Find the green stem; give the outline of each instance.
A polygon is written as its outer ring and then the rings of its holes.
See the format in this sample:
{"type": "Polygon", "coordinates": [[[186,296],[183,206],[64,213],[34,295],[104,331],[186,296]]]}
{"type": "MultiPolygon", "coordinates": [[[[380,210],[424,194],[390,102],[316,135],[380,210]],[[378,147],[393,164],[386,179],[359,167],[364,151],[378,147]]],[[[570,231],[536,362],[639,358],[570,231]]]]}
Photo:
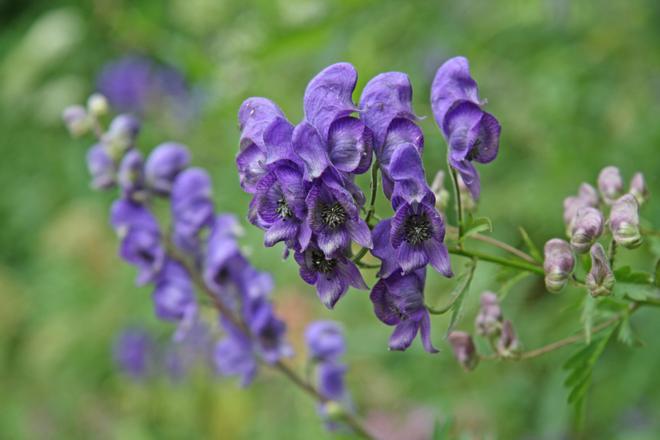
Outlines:
{"type": "Polygon", "coordinates": [[[429,313],[436,315],[440,315],[446,313],[451,310],[458,299],[462,296],[465,291],[470,285],[473,278],[474,274],[477,264],[477,258],[473,258],[471,263],[469,266],[469,270],[468,275],[463,283],[460,287],[452,297],[447,305],[439,309],[426,305],[425,306],[429,313]]]}
{"type": "MultiPolygon", "coordinates": [[[[472,239],[486,243],[499,248],[530,263],[538,266],[542,266],[542,263],[540,263],[531,256],[524,252],[506,243],[489,236],[478,233],[474,233],[465,238],[472,239]]],[[[458,234],[458,229],[451,225],[446,225],[447,234],[458,234]]]]}
{"type": "MultiPolygon", "coordinates": [[[[377,198],[378,188],[378,183],[379,163],[377,160],[373,162],[371,170],[371,181],[370,186],[371,190],[369,207],[365,217],[365,221],[371,230],[372,228],[371,221],[375,216],[375,203],[377,198]]],[[[360,263],[361,259],[368,253],[369,249],[363,247],[363,248],[358,251],[352,259],[356,264],[360,263]]],[[[371,267],[361,266],[360,267],[370,268],[371,267]]]]}
{"type": "Polygon", "coordinates": [[[475,257],[481,260],[486,261],[504,266],[510,267],[542,275],[544,275],[544,271],[543,268],[523,261],[508,259],[487,254],[476,251],[472,251],[455,247],[448,247],[449,253],[472,258],[475,257]]]}
{"type": "Polygon", "coordinates": [[[458,243],[457,245],[460,249],[462,246],[461,241],[463,234],[463,216],[462,205],[459,187],[458,180],[458,176],[456,170],[452,166],[448,164],[449,169],[452,176],[452,179],[454,191],[455,201],[458,229],[458,243]]]}

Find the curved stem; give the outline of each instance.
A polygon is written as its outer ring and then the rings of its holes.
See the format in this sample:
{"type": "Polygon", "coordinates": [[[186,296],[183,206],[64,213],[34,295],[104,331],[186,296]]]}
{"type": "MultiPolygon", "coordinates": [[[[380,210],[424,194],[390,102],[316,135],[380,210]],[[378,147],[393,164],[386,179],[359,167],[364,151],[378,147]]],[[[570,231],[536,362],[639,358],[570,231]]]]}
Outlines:
{"type": "Polygon", "coordinates": [[[448,164],[449,169],[452,176],[452,180],[453,184],[455,200],[456,211],[458,228],[458,243],[457,245],[460,249],[462,246],[461,241],[463,233],[463,216],[462,205],[459,187],[458,180],[458,176],[456,170],[452,166],[448,164]]]}
{"type": "MultiPolygon", "coordinates": [[[[540,263],[528,254],[506,243],[489,236],[483,235],[479,233],[474,233],[467,238],[469,238],[484,242],[499,248],[528,262],[535,265],[541,267],[540,263]]],[[[454,234],[458,234],[458,228],[451,225],[446,225],[447,232],[454,234]]]]}
{"type": "Polygon", "coordinates": [[[542,267],[528,263],[529,262],[508,259],[487,254],[476,251],[472,251],[455,247],[447,247],[450,254],[459,255],[472,258],[475,257],[481,260],[501,265],[542,275],[544,275],[544,271],[542,267]]]}
{"type": "Polygon", "coordinates": [[[452,309],[454,305],[469,287],[473,278],[474,274],[477,264],[478,259],[474,257],[469,265],[468,274],[465,280],[455,292],[448,304],[443,307],[438,309],[427,305],[424,305],[430,314],[439,315],[446,313],[452,309]]]}
{"type": "MultiPolygon", "coordinates": [[[[371,222],[372,218],[375,218],[375,204],[378,192],[378,182],[379,164],[378,160],[375,160],[372,165],[371,172],[371,181],[370,185],[371,191],[369,206],[365,217],[365,221],[371,230],[372,229],[371,222]]],[[[357,265],[364,256],[368,253],[369,249],[364,247],[358,251],[352,259],[357,265]]],[[[361,266],[359,267],[372,268],[365,266],[361,266]]]]}
{"type": "MultiPolygon", "coordinates": [[[[210,298],[218,312],[227,318],[247,335],[250,335],[250,331],[243,321],[237,318],[231,310],[209,289],[193,263],[183,255],[167,240],[166,245],[167,251],[169,255],[183,266],[199,290],[203,292],[210,298]]],[[[307,381],[280,359],[272,365],[259,359],[261,364],[272,368],[280,372],[296,386],[320,402],[326,402],[328,401],[311,383],[307,381]]],[[[358,435],[366,439],[373,439],[373,436],[364,428],[359,420],[348,411],[345,410],[342,415],[343,419],[353,430],[358,435]]]]}

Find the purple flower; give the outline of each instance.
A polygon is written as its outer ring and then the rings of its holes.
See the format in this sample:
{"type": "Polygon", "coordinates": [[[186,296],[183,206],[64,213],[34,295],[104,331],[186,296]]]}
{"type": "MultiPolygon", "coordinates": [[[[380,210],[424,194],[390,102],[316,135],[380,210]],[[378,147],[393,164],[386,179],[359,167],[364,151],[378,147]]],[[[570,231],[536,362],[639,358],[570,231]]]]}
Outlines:
{"type": "Polygon", "coordinates": [[[230,289],[234,289],[234,302],[240,300],[240,292],[235,291],[248,262],[240,252],[236,238],[238,223],[235,217],[231,215],[221,215],[216,218],[207,242],[207,248],[203,268],[203,276],[206,286],[224,301],[232,301],[230,289]]]}
{"type": "Polygon", "coordinates": [[[144,175],[144,167],[142,154],[137,150],[134,149],[127,152],[120,164],[118,174],[118,180],[122,193],[123,198],[132,200],[138,203],[144,202],[148,195],[146,191],[146,187],[144,175]]]}
{"type": "Polygon", "coordinates": [[[506,319],[502,324],[501,334],[497,344],[497,350],[500,355],[505,357],[509,357],[514,355],[518,350],[519,346],[519,342],[511,321],[506,319]]]}
{"type": "Polygon", "coordinates": [[[108,189],[114,187],[116,183],[117,168],[114,160],[110,156],[102,143],[98,143],[89,149],[87,155],[87,165],[92,178],[92,187],[96,189],[108,189]]]}
{"type": "Polygon", "coordinates": [[[589,207],[583,207],[578,210],[573,220],[571,234],[571,247],[578,253],[586,253],[593,243],[599,238],[603,231],[604,223],[603,215],[598,209],[589,207]]]}
{"type": "Polygon", "coordinates": [[[185,269],[178,263],[169,259],[164,265],[162,270],[155,282],[155,288],[152,296],[153,298],[156,316],[161,319],[180,323],[177,339],[185,335],[195,321],[197,317],[198,308],[191,281],[189,276],[185,269]]]}
{"type": "Polygon", "coordinates": [[[334,360],[345,354],[345,345],[343,332],[340,326],[335,321],[316,321],[307,326],[305,333],[305,341],[309,351],[309,357],[319,362],[323,361],[334,360]]]}
{"type": "Polygon", "coordinates": [[[142,378],[149,374],[152,365],[154,350],[153,342],[150,336],[145,330],[137,328],[130,328],[124,330],[118,337],[114,346],[114,357],[115,361],[123,372],[134,378],[142,378]]]}
{"type": "Polygon", "coordinates": [[[644,176],[640,171],[634,174],[632,180],[631,178],[629,193],[633,195],[637,200],[639,205],[642,205],[649,197],[649,191],[645,181],[644,176]]]}
{"type": "Polygon", "coordinates": [[[634,196],[630,194],[626,194],[613,203],[610,211],[609,224],[613,237],[617,244],[630,249],[640,246],[643,240],[639,228],[639,205],[634,196]]]}
{"type": "Polygon", "coordinates": [[[277,318],[274,314],[272,304],[267,301],[265,297],[253,298],[249,303],[244,314],[251,334],[256,341],[257,349],[261,357],[268,363],[272,364],[284,357],[290,357],[293,353],[292,349],[285,340],[286,328],[285,323],[277,318]]]}
{"type": "Polygon", "coordinates": [[[605,296],[611,294],[612,290],[616,281],[603,247],[600,243],[596,243],[590,248],[591,262],[591,268],[585,279],[586,284],[592,296],[605,296]]]}
{"type": "Polygon", "coordinates": [[[113,119],[107,131],[102,135],[101,140],[104,143],[109,154],[113,159],[118,160],[122,157],[124,153],[135,145],[135,141],[140,131],[140,124],[137,118],[129,114],[120,114],[113,119]]]}
{"type": "Polygon", "coordinates": [[[169,195],[171,191],[173,183],[178,174],[188,166],[190,161],[190,154],[186,146],[172,142],[168,142],[159,145],[151,152],[147,159],[144,170],[147,185],[154,193],[165,196],[169,195]]]}
{"type": "Polygon", "coordinates": [[[569,234],[570,236],[575,218],[579,210],[583,208],[597,208],[599,203],[598,193],[594,187],[586,183],[582,183],[579,189],[577,196],[571,196],[564,199],[563,203],[564,211],[563,218],[569,234]]]}
{"type": "Polygon", "coordinates": [[[447,249],[443,243],[445,233],[444,222],[439,214],[434,208],[424,204],[414,204],[404,203],[397,210],[391,222],[391,243],[397,254],[397,260],[403,272],[408,273],[425,266],[430,263],[437,271],[449,278],[453,275],[450,265],[449,255],[447,249]]]}
{"type": "Polygon", "coordinates": [[[430,206],[435,206],[435,197],[433,193],[426,182],[425,173],[419,151],[413,144],[402,144],[392,155],[389,167],[389,176],[393,182],[392,205],[395,210],[404,203],[413,204],[424,203],[430,206]]]}
{"type": "Polygon", "coordinates": [[[316,287],[317,293],[320,299],[327,308],[332,309],[340,298],[344,295],[350,286],[359,289],[366,289],[368,288],[361,275],[359,270],[352,261],[342,255],[338,255],[332,258],[327,258],[321,250],[312,244],[310,244],[305,251],[295,253],[295,258],[300,267],[300,275],[305,282],[316,287]]]}
{"type": "Polygon", "coordinates": [[[248,193],[255,193],[258,180],[266,173],[267,148],[264,139],[264,133],[269,126],[274,123],[277,118],[285,118],[283,113],[276,104],[265,98],[253,97],[244,101],[239,110],[238,117],[241,134],[240,141],[240,150],[236,157],[241,187],[248,193]]]}
{"type": "Polygon", "coordinates": [[[305,199],[307,194],[306,186],[303,181],[302,174],[297,167],[291,164],[282,164],[275,167],[260,179],[257,185],[255,197],[253,204],[255,215],[251,216],[251,222],[266,230],[264,242],[267,247],[272,246],[281,241],[285,242],[289,248],[297,248],[301,223],[307,216],[305,199]]]}
{"type": "Polygon", "coordinates": [[[318,365],[317,376],[319,392],[327,399],[334,401],[340,401],[344,399],[346,395],[346,390],[344,378],[347,371],[346,365],[332,361],[324,362],[318,365]]]}
{"type": "Polygon", "coordinates": [[[372,232],[373,241],[374,245],[371,251],[372,255],[381,260],[381,267],[378,273],[378,278],[386,278],[393,274],[395,271],[400,270],[396,251],[392,246],[390,238],[391,236],[391,219],[386,219],[379,222],[374,228],[372,232]]]}
{"type": "Polygon", "coordinates": [[[190,168],[178,174],[173,184],[171,194],[171,208],[174,221],[174,241],[182,250],[191,251],[195,249],[198,234],[203,228],[212,226],[214,218],[214,207],[211,197],[211,181],[206,171],[200,168],[190,168]]]}
{"type": "Polygon", "coordinates": [[[609,166],[602,169],[598,177],[598,188],[605,203],[611,205],[620,197],[623,191],[623,181],[619,169],[613,166],[609,166]]]}
{"type": "Polygon", "coordinates": [[[489,337],[493,336],[499,333],[503,317],[497,296],[495,293],[487,291],[482,294],[480,302],[480,309],[475,322],[478,334],[489,337]]]}
{"type": "Polygon", "coordinates": [[[122,259],[138,268],[139,273],[136,281],[139,285],[143,285],[154,280],[165,262],[165,250],[162,244],[160,231],[156,220],[147,208],[127,200],[122,199],[115,202],[111,209],[111,222],[117,231],[122,240],[119,253],[122,259]]]}
{"type": "Polygon", "coordinates": [[[226,334],[225,338],[219,341],[216,345],[213,356],[214,362],[219,373],[226,376],[240,376],[241,380],[241,386],[245,387],[250,384],[256,375],[258,369],[258,365],[252,349],[252,345],[248,336],[246,335],[232,323],[225,319],[221,319],[221,324],[224,329],[226,334]]]}
{"type": "Polygon", "coordinates": [[[386,279],[381,278],[373,288],[370,297],[373,304],[375,313],[379,320],[390,326],[396,326],[389,340],[389,349],[402,351],[408,349],[419,330],[424,348],[429,353],[438,352],[432,345],[430,334],[430,316],[424,304],[423,292],[425,281],[425,270],[419,270],[406,275],[396,272],[386,279]]]}
{"type": "Polygon", "coordinates": [[[569,243],[563,240],[554,238],[548,241],[544,247],[544,261],[545,283],[547,290],[554,293],[561,291],[568,281],[569,277],[573,271],[575,266],[575,257],[569,243]]]}
{"type": "Polygon", "coordinates": [[[477,366],[479,359],[473,340],[470,334],[459,331],[451,331],[447,338],[452,348],[455,357],[463,368],[468,371],[473,369],[477,366]]]}
{"type": "Polygon", "coordinates": [[[471,78],[467,59],[460,57],[456,57],[447,61],[438,69],[432,85],[431,94],[431,103],[436,122],[441,129],[449,145],[449,151],[448,156],[450,165],[459,172],[475,200],[479,199],[480,191],[480,181],[479,176],[472,162],[488,163],[496,158],[499,147],[500,125],[495,117],[481,109],[482,103],[479,99],[476,82],[471,78]]]}
{"type": "Polygon", "coordinates": [[[315,235],[318,246],[329,259],[342,253],[349,247],[351,239],[367,249],[372,247],[371,233],[365,221],[360,218],[360,211],[351,193],[344,188],[341,182],[326,175],[326,178],[315,181],[306,197],[307,211],[307,217],[303,223],[300,243],[303,250],[309,246],[312,233],[315,235]]]}

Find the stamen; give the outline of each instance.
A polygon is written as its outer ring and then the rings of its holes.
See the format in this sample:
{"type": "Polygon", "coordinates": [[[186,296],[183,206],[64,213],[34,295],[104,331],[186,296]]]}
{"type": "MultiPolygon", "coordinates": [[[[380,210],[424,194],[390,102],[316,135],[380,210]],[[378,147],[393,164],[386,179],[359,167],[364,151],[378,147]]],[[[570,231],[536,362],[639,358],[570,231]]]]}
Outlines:
{"type": "Polygon", "coordinates": [[[407,218],[404,225],[405,239],[409,244],[415,245],[419,244],[431,238],[432,230],[430,222],[425,214],[413,214],[407,218]]]}
{"type": "Polygon", "coordinates": [[[282,219],[286,219],[292,217],[293,214],[287,203],[285,199],[279,199],[277,202],[277,206],[276,211],[280,218],[282,219]]]}
{"type": "Polygon", "coordinates": [[[321,218],[324,224],[331,229],[335,229],[344,224],[347,216],[345,210],[339,203],[335,203],[331,205],[322,205],[320,211],[321,218]]]}
{"type": "Polygon", "coordinates": [[[324,253],[316,251],[312,253],[312,266],[314,270],[320,273],[327,274],[331,273],[335,268],[337,264],[337,259],[326,259],[324,253]]]}

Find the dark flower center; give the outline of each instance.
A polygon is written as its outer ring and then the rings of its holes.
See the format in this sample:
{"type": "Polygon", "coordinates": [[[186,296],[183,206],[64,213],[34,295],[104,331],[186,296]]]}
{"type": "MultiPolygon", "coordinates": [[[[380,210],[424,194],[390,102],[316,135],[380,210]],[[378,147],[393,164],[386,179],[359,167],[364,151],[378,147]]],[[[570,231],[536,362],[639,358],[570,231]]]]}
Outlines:
{"type": "Polygon", "coordinates": [[[292,217],[293,214],[287,203],[285,199],[279,199],[277,202],[277,206],[276,211],[280,218],[282,219],[286,219],[292,217]]]}
{"type": "Polygon", "coordinates": [[[321,208],[320,213],[323,223],[331,229],[335,229],[345,223],[347,215],[343,207],[339,203],[335,203],[331,205],[322,205],[321,208]]]}
{"type": "Polygon", "coordinates": [[[312,266],[315,271],[320,273],[327,274],[331,273],[335,268],[337,264],[337,259],[326,259],[324,254],[321,252],[313,252],[311,258],[312,266]]]}
{"type": "Polygon", "coordinates": [[[406,220],[404,226],[405,236],[405,240],[409,243],[413,245],[419,244],[431,238],[432,230],[430,222],[425,214],[415,214],[409,216],[406,220]]]}

